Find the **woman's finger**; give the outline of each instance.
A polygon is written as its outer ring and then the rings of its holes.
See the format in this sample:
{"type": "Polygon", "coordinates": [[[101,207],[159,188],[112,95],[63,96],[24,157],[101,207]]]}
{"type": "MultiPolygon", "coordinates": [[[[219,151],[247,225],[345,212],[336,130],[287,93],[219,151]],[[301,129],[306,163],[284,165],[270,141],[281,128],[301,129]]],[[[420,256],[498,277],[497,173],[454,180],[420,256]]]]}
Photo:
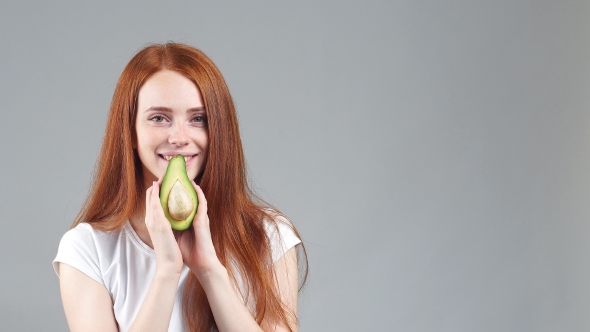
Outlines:
{"type": "Polygon", "coordinates": [[[205,216],[207,216],[207,202],[204,194],[200,186],[196,185],[197,184],[193,181],[192,180],[192,184],[197,194],[198,201],[198,205],[197,212],[195,216],[195,218],[201,218],[205,216]]]}
{"type": "Polygon", "coordinates": [[[154,198],[159,198],[159,183],[154,181],[151,188],[152,188],[152,193],[151,191],[152,196],[152,200],[154,198]]]}
{"type": "Polygon", "coordinates": [[[150,199],[152,191],[153,186],[150,186],[146,191],[146,209],[149,205],[150,199]]]}

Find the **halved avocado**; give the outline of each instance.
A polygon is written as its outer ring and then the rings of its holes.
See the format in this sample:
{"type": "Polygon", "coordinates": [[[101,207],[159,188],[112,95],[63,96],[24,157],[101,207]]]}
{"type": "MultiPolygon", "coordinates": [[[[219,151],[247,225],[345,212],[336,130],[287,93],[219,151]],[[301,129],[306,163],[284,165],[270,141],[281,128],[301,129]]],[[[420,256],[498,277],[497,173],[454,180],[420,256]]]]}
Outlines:
{"type": "Polygon", "coordinates": [[[160,189],[160,201],[165,215],[174,230],[186,230],[191,225],[197,210],[198,204],[198,200],[196,192],[187,174],[185,161],[183,155],[177,155],[170,160],[160,189]]]}

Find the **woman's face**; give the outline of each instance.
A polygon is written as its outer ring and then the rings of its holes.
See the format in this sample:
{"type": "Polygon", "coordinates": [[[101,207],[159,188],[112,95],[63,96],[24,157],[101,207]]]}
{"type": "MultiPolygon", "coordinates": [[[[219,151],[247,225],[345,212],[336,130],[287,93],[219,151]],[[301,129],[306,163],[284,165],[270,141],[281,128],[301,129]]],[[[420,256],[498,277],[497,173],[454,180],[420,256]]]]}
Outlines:
{"type": "Polygon", "coordinates": [[[161,70],[150,77],[139,90],[137,105],[136,128],[134,147],[137,151],[142,164],[144,179],[144,188],[151,186],[152,181],[156,181],[164,176],[170,158],[180,154],[185,157],[188,176],[193,179],[202,172],[207,156],[208,139],[207,118],[202,99],[198,89],[189,79],[174,71],[168,70],[161,70]]]}

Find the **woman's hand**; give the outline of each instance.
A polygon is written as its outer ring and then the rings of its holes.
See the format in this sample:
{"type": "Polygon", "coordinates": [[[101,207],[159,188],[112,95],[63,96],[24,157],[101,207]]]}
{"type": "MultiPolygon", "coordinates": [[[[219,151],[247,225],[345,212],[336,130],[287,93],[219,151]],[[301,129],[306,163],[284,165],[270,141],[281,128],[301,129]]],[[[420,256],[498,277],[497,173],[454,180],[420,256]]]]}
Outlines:
{"type": "Polygon", "coordinates": [[[183,266],[183,257],[176,241],[169,222],[163,212],[159,197],[159,186],[161,181],[152,183],[154,184],[146,191],[146,202],[145,223],[149,233],[154,250],[156,254],[157,269],[163,272],[171,272],[180,274],[183,266]]]}
{"type": "Polygon", "coordinates": [[[191,228],[177,233],[177,239],[184,262],[199,279],[203,275],[207,274],[213,269],[221,265],[216,253],[212,240],[207,212],[207,201],[201,188],[192,181],[193,186],[197,194],[199,204],[191,228]]]}

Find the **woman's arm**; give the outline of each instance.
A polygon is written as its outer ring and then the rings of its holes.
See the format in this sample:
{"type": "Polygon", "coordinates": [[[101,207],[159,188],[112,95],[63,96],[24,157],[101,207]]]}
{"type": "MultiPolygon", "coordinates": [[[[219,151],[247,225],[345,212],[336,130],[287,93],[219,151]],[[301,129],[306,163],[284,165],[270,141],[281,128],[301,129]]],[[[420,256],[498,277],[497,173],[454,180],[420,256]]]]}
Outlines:
{"type": "Polygon", "coordinates": [[[163,213],[159,199],[159,183],[154,182],[152,186],[146,192],[146,206],[145,221],[156,256],[156,271],[147,294],[135,319],[128,332],[159,331],[168,331],[176,293],[183,265],[182,256],[179,248],[169,223],[163,213]]]}
{"type": "Polygon", "coordinates": [[[176,276],[164,273],[160,273],[156,272],[145,299],[132,325],[128,332],[161,331],[168,331],[169,326],[179,279],[180,275],[176,276]]]}
{"type": "MultiPolygon", "coordinates": [[[[205,291],[218,327],[220,331],[289,331],[284,322],[278,322],[276,317],[265,317],[260,327],[259,326],[232,285],[226,269],[220,266],[208,274],[199,276],[199,280],[205,291]]],[[[274,267],[277,278],[278,288],[281,295],[281,301],[286,304],[289,310],[295,315],[294,320],[289,322],[294,330],[297,331],[297,323],[296,319],[297,311],[298,277],[298,268],[297,263],[296,248],[292,248],[276,262],[274,267]]]]}
{"type": "MultiPolygon", "coordinates": [[[[298,301],[298,293],[299,289],[297,251],[296,247],[293,247],[284,254],[275,264],[274,269],[278,284],[278,289],[280,293],[281,300],[287,307],[287,309],[295,316],[289,317],[289,324],[290,324],[294,331],[298,331],[297,309],[298,301]]],[[[262,321],[262,326],[265,331],[273,331],[273,327],[275,326],[276,318],[271,317],[262,321]]],[[[282,322],[274,331],[288,331],[288,329],[282,322]]]]}
{"type": "MultiPolygon", "coordinates": [[[[162,212],[158,196],[158,187],[155,183],[146,193],[146,215],[145,220],[156,255],[156,271],[139,311],[130,328],[129,332],[138,331],[168,331],[176,293],[183,264],[181,254],[169,224],[162,212]]],[[[60,285],[65,313],[71,331],[118,331],[117,325],[113,311],[113,304],[109,294],[105,287],[82,272],[68,265],[60,263],[60,285]]]]}
{"type": "MultiPolygon", "coordinates": [[[[221,332],[232,331],[263,331],[249,311],[241,297],[237,293],[231,281],[226,268],[218,260],[212,241],[207,213],[207,203],[201,188],[194,185],[199,201],[199,207],[192,226],[192,232],[187,231],[180,233],[178,240],[184,261],[195,275],[205,291],[218,328],[221,332]]],[[[297,309],[298,271],[296,249],[292,248],[281,258],[275,263],[274,267],[282,300],[296,316],[297,309]]],[[[269,317],[262,322],[265,331],[284,331],[288,330],[284,324],[279,324],[274,317],[269,317]]],[[[293,326],[296,330],[296,322],[291,322],[293,326]]]]}
{"type": "Polygon", "coordinates": [[[60,288],[63,306],[70,331],[107,332],[114,332],[118,331],[117,323],[114,317],[112,302],[108,292],[104,286],[77,269],[64,263],[59,263],[60,288]]]}
{"type": "MultiPolygon", "coordinates": [[[[77,269],[66,264],[60,262],[60,286],[63,305],[70,330],[74,332],[80,331],[115,332],[119,330],[113,312],[113,304],[107,290],[104,286],[77,269]]],[[[168,331],[174,300],[179,278],[165,274],[156,273],[140,310],[129,331],[168,331]]]]}

